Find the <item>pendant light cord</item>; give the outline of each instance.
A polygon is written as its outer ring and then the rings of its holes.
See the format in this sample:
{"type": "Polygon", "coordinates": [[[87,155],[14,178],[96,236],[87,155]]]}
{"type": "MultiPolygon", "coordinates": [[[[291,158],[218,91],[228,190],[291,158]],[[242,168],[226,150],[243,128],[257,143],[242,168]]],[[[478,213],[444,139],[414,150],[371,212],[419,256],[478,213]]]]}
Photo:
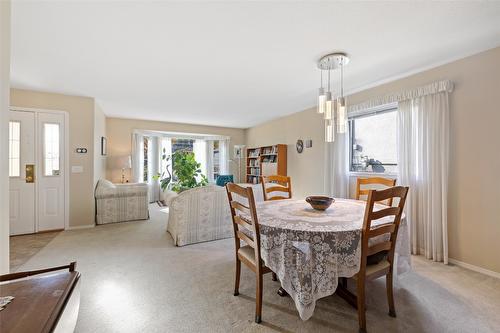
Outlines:
{"type": "Polygon", "coordinates": [[[328,69],[328,90],[330,93],[330,81],[331,83],[330,75],[331,69],[328,69]]]}
{"type": "Polygon", "coordinates": [[[344,97],[343,90],[343,59],[341,62],[341,95],[342,99],[344,97]]]}

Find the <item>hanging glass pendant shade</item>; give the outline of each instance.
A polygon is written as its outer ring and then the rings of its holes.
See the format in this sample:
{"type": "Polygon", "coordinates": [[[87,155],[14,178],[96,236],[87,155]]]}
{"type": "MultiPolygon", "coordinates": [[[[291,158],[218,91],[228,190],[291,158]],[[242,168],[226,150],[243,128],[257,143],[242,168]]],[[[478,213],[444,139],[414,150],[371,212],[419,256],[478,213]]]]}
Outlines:
{"type": "Polygon", "coordinates": [[[334,142],[335,138],[335,130],[334,121],[332,120],[326,120],[325,123],[325,141],[328,142],[334,142]]]}
{"type": "Polygon", "coordinates": [[[331,120],[333,116],[333,112],[334,106],[331,92],[328,91],[326,94],[325,108],[324,117],[325,120],[331,120]]]}
{"type": "Polygon", "coordinates": [[[337,108],[337,129],[338,133],[344,133],[346,132],[347,124],[347,112],[345,103],[345,99],[344,97],[340,97],[339,99],[338,97],[337,108]]]}
{"type": "Polygon", "coordinates": [[[326,94],[325,93],[324,88],[319,88],[318,103],[318,107],[317,111],[319,114],[323,114],[325,111],[326,94]]]}
{"type": "Polygon", "coordinates": [[[337,111],[337,129],[338,133],[346,133],[347,115],[345,99],[343,93],[343,70],[344,60],[342,59],[339,64],[340,68],[340,96],[338,100],[337,111]]]}
{"type": "Polygon", "coordinates": [[[320,83],[321,87],[319,88],[318,99],[318,107],[317,111],[319,114],[323,114],[325,112],[325,108],[326,96],[325,91],[323,87],[323,72],[321,69],[320,83]]]}

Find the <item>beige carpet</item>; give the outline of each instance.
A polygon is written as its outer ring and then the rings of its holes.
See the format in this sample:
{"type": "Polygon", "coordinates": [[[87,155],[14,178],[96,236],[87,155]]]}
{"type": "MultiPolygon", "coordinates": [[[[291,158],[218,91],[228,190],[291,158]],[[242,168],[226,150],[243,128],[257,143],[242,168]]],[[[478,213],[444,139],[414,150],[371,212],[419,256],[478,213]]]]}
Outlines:
{"type": "MultiPolygon", "coordinates": [[[[270,275],[265,277],[264,288],[263,324],[254,324],[254,277],[247,269],[243,269],[240,296],[233,297],[233,240],[229,239],[187,246],[180,248],[174,247],[170,235],[165,232],[167,214],[152,205],[151,220],[107,225],[89,229],[62,232],[19,269],[23,270],[62,264],[78,260],[78,270],[82,273],[81,306],[76,332],[330,332],[357,332],[357,312],[336,295],[318,301],[314,316],[309,321],[301,321],[290,298],[281,298],[276,293],[280,283],[271,281],[270,275]]],[[[383,278],[373,282],[368,286],[367,323],[369,332],[500,332],[500,280],[452,266],[429,262],[421,258],[414,258],[414,271],[402,276],[395,290],[397,318],[388,317],[383,278]]]]}

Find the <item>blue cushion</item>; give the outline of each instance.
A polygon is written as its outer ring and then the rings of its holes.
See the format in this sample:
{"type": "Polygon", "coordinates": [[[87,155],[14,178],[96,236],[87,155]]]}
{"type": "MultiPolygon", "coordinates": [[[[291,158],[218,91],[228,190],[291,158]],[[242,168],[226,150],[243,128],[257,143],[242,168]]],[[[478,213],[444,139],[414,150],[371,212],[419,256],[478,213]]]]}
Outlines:
{"type": "Polygon", "coordinates": [[[233,175],[219,175],[216,180],[216,185],[221,186],[223,186],[222,187],[226,185],[226,183],[230,183],[234,182],[233,179],[233,175]]]}

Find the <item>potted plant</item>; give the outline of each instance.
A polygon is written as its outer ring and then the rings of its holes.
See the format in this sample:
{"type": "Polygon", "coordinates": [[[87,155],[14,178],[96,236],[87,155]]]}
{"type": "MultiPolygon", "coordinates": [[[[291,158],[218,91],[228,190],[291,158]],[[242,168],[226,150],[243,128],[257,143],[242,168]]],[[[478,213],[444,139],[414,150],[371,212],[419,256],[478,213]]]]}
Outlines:
{"type": "Polygon", "coordinates": [[[162,173],[153,177],[160,180],[160,187],[162,191],[171,190],[178,193],[191,188],[199,187],[208,185],[208,179],[201,172],[201,164],[196,161],[194,153],[186,150],[179,150],[173,153],[171,156],[167,155],[165,149],[163,149],[161,159],[166,162],[166,166],[162,173]],[[172,175],[169,170],[169,161],[172,160],[172,175]]]}
{"type": "Polygon", "coordinates": [[[173,179],[171,189],[178,193],[191,188],[199,187],[208,185],[208,179],[201,172],[201,164],[196,161],[194,153],[189,151],[179,150],[172,154],[173,168],[173,179]]]}

